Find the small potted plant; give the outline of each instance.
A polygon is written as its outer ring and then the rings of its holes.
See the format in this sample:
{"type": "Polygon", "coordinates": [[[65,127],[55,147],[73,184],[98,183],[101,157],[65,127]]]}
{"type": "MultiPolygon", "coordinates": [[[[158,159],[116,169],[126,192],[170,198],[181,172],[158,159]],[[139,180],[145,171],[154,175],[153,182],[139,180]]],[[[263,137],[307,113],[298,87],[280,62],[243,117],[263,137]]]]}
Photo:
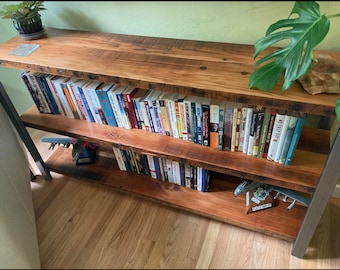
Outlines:
{"type": "Polygon", "coordinates": [[[44,28],[39,11],[46,10],[43,5],[45,1],[23,1],[17,4],[12,4],[4,6],[0,12],[0,16],[4,19],[11,19],[15,28],[18,32],[21,37],[26,40],[36,39],[42,37],[44,34],[44,28]]]}

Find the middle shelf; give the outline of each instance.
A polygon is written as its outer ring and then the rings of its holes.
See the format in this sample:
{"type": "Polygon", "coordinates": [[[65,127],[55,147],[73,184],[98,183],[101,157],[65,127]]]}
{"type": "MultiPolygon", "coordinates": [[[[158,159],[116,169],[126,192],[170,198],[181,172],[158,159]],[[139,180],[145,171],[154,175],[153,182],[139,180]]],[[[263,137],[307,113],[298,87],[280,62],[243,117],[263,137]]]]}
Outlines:
{"type": "Polygon", "coordinates": [[[43,130],[71,137],[76,137],[84,141],[92,142],[111,147],[111,145],[141,153],[148,153],[174,160],[185,162],[194,166],[199,166],[212,171],[283,187],[306,193],[313,193],[317,185],[322,170],[328,155],[311,152],[297,149],[292,166],[287,166],[268,161],[262,158],[254,158],[238,152],[219,151],[211,148],[175,138],[138,129],[127,129],[95,123],[87,122],[85,120],[73,119],[57,115],[40,113],[35,106],[33,106],[20,117],[26,126],[43,130]]]}

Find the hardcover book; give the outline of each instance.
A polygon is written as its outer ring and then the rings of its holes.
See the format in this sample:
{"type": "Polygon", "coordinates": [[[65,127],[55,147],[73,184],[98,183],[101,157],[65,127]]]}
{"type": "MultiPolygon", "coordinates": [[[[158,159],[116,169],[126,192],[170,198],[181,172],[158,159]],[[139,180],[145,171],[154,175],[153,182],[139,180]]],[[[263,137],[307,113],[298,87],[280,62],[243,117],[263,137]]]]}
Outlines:
{"type": "Polygon", "coordinates": [[[210,129],[210,107],[211,99],[209,98],[203,98],[201,103],[202,111],[202,145],[206,146],[210,146],[210,132],[209,127],[210,129]]]}
{"type": "Polygon", "coordinates": [[[290,145],[289,146],[284,165],[291,165],[292,163],[295,152],[296,149],[302,132],[306,117],[306,114],[302,114],[298,117],[297,121],[296,126],[294,130],[290,145]]]}
{"type": "Polygon", "coordinates": [[[220,101],[216,100],[212,100],[212,101],[210,104],[210,119],[209,123],[210,127],[209,126],[210,140],[210,144],[209,142],[210,147],[214,149],[218,149],[219,141],[219,119],[220,113],[219,115],[220,105],[220,101]]]}
{"type": "Polygon", "coordinates": [[[118,127],[115,116],[114,115],[110,101],[107,93],[116,85],[112,83],[103,83],[101,86],[96,89],[96,93],[98,97],[103,112],[108,125],[116,127],[118,127]]]}
{"type": "Polygon", "coordinates": [[[282,128],[284,124],[284,121],[286,112],[284,111],[280,111],[276,113],[275,121],[273,126],[272,133],[270,141],[267,155],[267,159],[273,161],[274,161],[278,144],[279,139],[282,128]]]}
{"type": "Polygon", "coordinates": [[[101,115],[100,114],[100,110],[99,112],[98,108],[101,108],[100,103],[97,96],[94,90],[102,84],[102,82],[90,80],[87,84],[85,84],[82,88],[83,91],[90,109],[92,114],[94,118],[96,123],[98,123],[103,124],[101,115]]]}
{"type": "Polygon", "coordinates": [[[280,155],[278,162],[281,164],[284,164],[287,154],[290,143],[293,136],[294,130],[296,126],[297,120],[298,119],[297,115],[291,115],[287,130],[285,137],[280,155]]]}

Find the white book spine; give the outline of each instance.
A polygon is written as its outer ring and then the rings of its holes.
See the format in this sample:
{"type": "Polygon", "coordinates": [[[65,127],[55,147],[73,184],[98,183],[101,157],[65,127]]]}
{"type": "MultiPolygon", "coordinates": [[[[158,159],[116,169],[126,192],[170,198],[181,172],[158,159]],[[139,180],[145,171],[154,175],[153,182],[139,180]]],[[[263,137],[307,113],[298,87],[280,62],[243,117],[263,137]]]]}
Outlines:
{"type": "Polygon", "coordinates": [[[243,148],[242,152],[246,154],[247,154],[248,148],[249,138],[251,125],[252,119],[253,108],[252,107],[248,107],[247,110],[246,120],[245,124],[244,133],[243,148]]]}
{"type": "Polygon", "coordinates": [[[274,161],[278,144],[278,142],[283,125],[285,114],[279,113],[279,111],[276,115],[274,124],[271,137],[269,146],[268,150],[267,159],[270,160],[274,161]]]}
{"type": "Polygon", "coordinates": [[[114,154],[119,168],[120,170],[125,171],[127,170],[123,159],[122,154],[120,149],[116,147],[112,147],[113,151],[114,154]]]}
{"type": "Polygon", "coordinates": [[[287,131],[289,123],[291,116],[289,115],[285,115],[283,124],[282,129],[280,134],[276,151],[274,159],[274,162],[279,162],[279,159],[281,154],[282,148],[287,131]]]}

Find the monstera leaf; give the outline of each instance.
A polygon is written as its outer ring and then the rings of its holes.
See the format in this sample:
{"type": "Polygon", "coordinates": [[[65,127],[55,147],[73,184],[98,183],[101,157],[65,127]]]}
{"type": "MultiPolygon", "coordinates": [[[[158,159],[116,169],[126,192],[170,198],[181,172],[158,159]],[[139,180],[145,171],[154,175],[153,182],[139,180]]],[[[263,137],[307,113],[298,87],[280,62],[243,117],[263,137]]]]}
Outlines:
{"type": "Polygon", "coordinates": [[[313,50],[325,37],[329,31],[330,23],[328,18],[324,15],[320,15],[319,5],[315,2],[295,2],[295,4],[288,18],[289,19],[280,20],[270,26],[266,31],[266,35],[255,43],[255,47],[254,60],[266,49],[281,41],[290,41],[286,47],[279,48],[260,59],[255,64],[255,70],[250,76],[248,84],[250,88],[255,87],[261,90],[269,91],[273,88],[284,72],[284,79],[282,91],[286,90],[294,84],[295,80],[308,72],[311,67],[311,62],[313,58],[313,50]]]}

